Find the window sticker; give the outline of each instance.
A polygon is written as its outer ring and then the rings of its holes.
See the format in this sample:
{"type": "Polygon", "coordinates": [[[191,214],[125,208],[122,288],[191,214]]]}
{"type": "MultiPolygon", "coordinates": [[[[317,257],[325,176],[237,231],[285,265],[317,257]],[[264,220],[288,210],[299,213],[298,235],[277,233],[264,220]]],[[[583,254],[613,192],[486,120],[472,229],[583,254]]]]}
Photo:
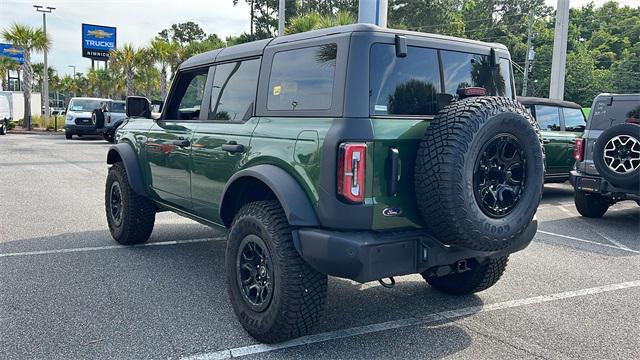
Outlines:
{"type": "Polygon", "coordinates": [[[273,96],[279,96],[281,93],[282,87],[281,85],[277,85],[273,87],[273,96]]]}
{"type": "Polygon", "coordinates": [[[383,112],[387,112],[388,111],[388,107],[385,105],[375,105],[374,109],[377,113],[377,111],[383,112]]]}

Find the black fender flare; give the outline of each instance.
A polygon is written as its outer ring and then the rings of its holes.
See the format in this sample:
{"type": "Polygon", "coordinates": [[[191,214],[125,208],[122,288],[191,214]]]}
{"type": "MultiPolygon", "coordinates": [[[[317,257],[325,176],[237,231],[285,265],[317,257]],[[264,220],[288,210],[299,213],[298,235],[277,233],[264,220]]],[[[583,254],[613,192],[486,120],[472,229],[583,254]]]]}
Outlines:
{"type": "Polygon", "coordinates": [[[117,162],[121,161],[126,169],[129,186],[133,189],[136,194],[147,197],[137,155],[131,145],[127,143],[119,143],[110,147],[107,154],[107,164],[111,165],[117,162]]]}
{"type": "Polygon", "coordinates": [[[231,195],[228,191],[234,183],[243,178],[250,177],[254,178],[262,182],[268,186],[278,199],[284,211],[288,221],[291,226],[306,226],[317,227],[319,224],[315,211],[307,195],[295,179],[288,173],[284,170],[274,165],[260,164],[242,170],[234,174],[226,183],[221,197],[219,212],[220,218],[223,218],[223,213],[225,210],[225,205],[229,206],[231,195]]]}

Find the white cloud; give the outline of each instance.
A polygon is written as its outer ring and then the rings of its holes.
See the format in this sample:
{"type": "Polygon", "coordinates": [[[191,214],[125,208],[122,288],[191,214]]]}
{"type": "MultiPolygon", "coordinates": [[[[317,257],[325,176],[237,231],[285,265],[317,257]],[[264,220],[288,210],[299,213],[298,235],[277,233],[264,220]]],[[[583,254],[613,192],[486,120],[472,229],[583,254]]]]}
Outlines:
{"type": "MultiPolygon", "coordinates": [[[[249,30],[249,20],[248,7],[243,0],[234,7],[231,0],[181,0],[177,1],[161,0],[109,0],[103,1],[83,0],[51,0],[45,1],[31,0],[0,0],[0,29],[14,22],[28,24],[32,26],[42,26],[42,16],[31,6],[35,4],[56,7],[53,13],[47,15],[47,30],[53,40],[53,45],[48,57],[50,66],[54,67],[60,74],[73,72],[67,65],[77,65],[77,72],[86,72],[90,65],[90,59],[81,58],[81,23],[87,23],[117,27],[117,41],[119,45],[129,41],[138,47],[144,45],[160,31],[174,23],[193,21],[199,24],[206,33],[215,33],[222,38],[249,30]]],[[[42,54],[33,57],[33,62],[42,62],[42,54]]]]}

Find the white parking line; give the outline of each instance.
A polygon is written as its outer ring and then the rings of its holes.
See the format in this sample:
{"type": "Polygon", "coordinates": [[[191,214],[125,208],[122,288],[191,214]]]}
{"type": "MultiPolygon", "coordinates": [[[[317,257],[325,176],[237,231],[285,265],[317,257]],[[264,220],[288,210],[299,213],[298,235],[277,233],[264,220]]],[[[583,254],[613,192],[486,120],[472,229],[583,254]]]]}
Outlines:
{"type": "Polygon", "coordinates": [[[594,245],[601,246],[618,250],[623,251],[629,252],[637,254],[640,254],[640,251],[627,248],[627,247],[624,248],[608,244],[601,243],[594,241],[579,238],[560,234],[555,233],[546,231],[539,230],[536,232],[540,233],[558,237],[569,239],[576,241],[587,243],[594,245]]]}
{"type": "Polygon", "coordinates": [[[173,245],[205,242],[226,240],[225,236],[224,237],[208,238],[184,240],[157,242],[147,243],[129,246],[121,245],[98,246],[94,247],[71,248],[65,249],[58,249],[37,251],[6,253],[0,253],[0,258],[5,257],[12,257],[36,255],[57,254],[66,253],[85,252],[118,249],[125,249],[135,247],[149,247],[173,245]]]}
{"type": "Polygon", "coordinates": [[[242,356],[259,354],[305,345],[313,344],[395,329],[431,324],[440,321],[452,321],[470,315],[543,303],[626,289],[640,287],[640,280],[577,290],[501,302],[479,306],[473,306],[430,314],[423,317],[416,317],[338,330],[306,336],[289,341],[273,345],[259,344],[188,356],[181,359],[185,360],[213,360],[228,359],[242,356]]]}

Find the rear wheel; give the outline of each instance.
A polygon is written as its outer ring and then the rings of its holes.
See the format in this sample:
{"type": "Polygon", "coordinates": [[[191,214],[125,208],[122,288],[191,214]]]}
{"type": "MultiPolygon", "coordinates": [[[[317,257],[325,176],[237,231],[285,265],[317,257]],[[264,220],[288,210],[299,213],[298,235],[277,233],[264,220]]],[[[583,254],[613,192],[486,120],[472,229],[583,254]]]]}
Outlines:
{"type": "Polygon", "coordinates": [[[307,334],[323,312],[327,290],[327,276],[318,272],[307,264],[300,256],[294,246],[290,226],[278,201],[260,201],[247,204],[240,209],[234,220],[229,234],[225,259],[227,290],[235,313],[239,321],[249,334],[261,342],[270,343],[283,341],[307,334]]]}
{"type": "Polygon", "coordinates": [[[7,129],[7,125],[6,121],[0,121],[0,135],[6,135],[7,129]]]}
{"type": "Polygon", "coordinates": [[[599,218],[603,216],[607,211],[611,204],[611,202],[605,197],[599,194],[588,193],[581,191],[576,191],[574,196],[575,204],[577,211],[583,216],[591,218],[599,218]]]}
{"type": "Polygon", "coordinates": [[[156,208],[153,202],[147,198],[136,194],[129,185],[126,170],[122,162],[117,162],[109,170],[107,178],[105,193],[105,207],[108,224],[111,235],[118,243],[125,245],[130,245],[143,243],[148,240],[152,232],[155,220],[156,208]]]}
{"type": "Polygon", "coordinates": [[[431,276],[426,273],[422,273],[423,278],[436,290],[452,295],[466,295],[482,291],[487,289],[494,285],[500,279],[506,268],[508,260],[507,256],[493,259],[488,259],[481,263],[475,260],[470,261],[468,265],[469,270],[463,272],[439,277],[431,276]]]}

